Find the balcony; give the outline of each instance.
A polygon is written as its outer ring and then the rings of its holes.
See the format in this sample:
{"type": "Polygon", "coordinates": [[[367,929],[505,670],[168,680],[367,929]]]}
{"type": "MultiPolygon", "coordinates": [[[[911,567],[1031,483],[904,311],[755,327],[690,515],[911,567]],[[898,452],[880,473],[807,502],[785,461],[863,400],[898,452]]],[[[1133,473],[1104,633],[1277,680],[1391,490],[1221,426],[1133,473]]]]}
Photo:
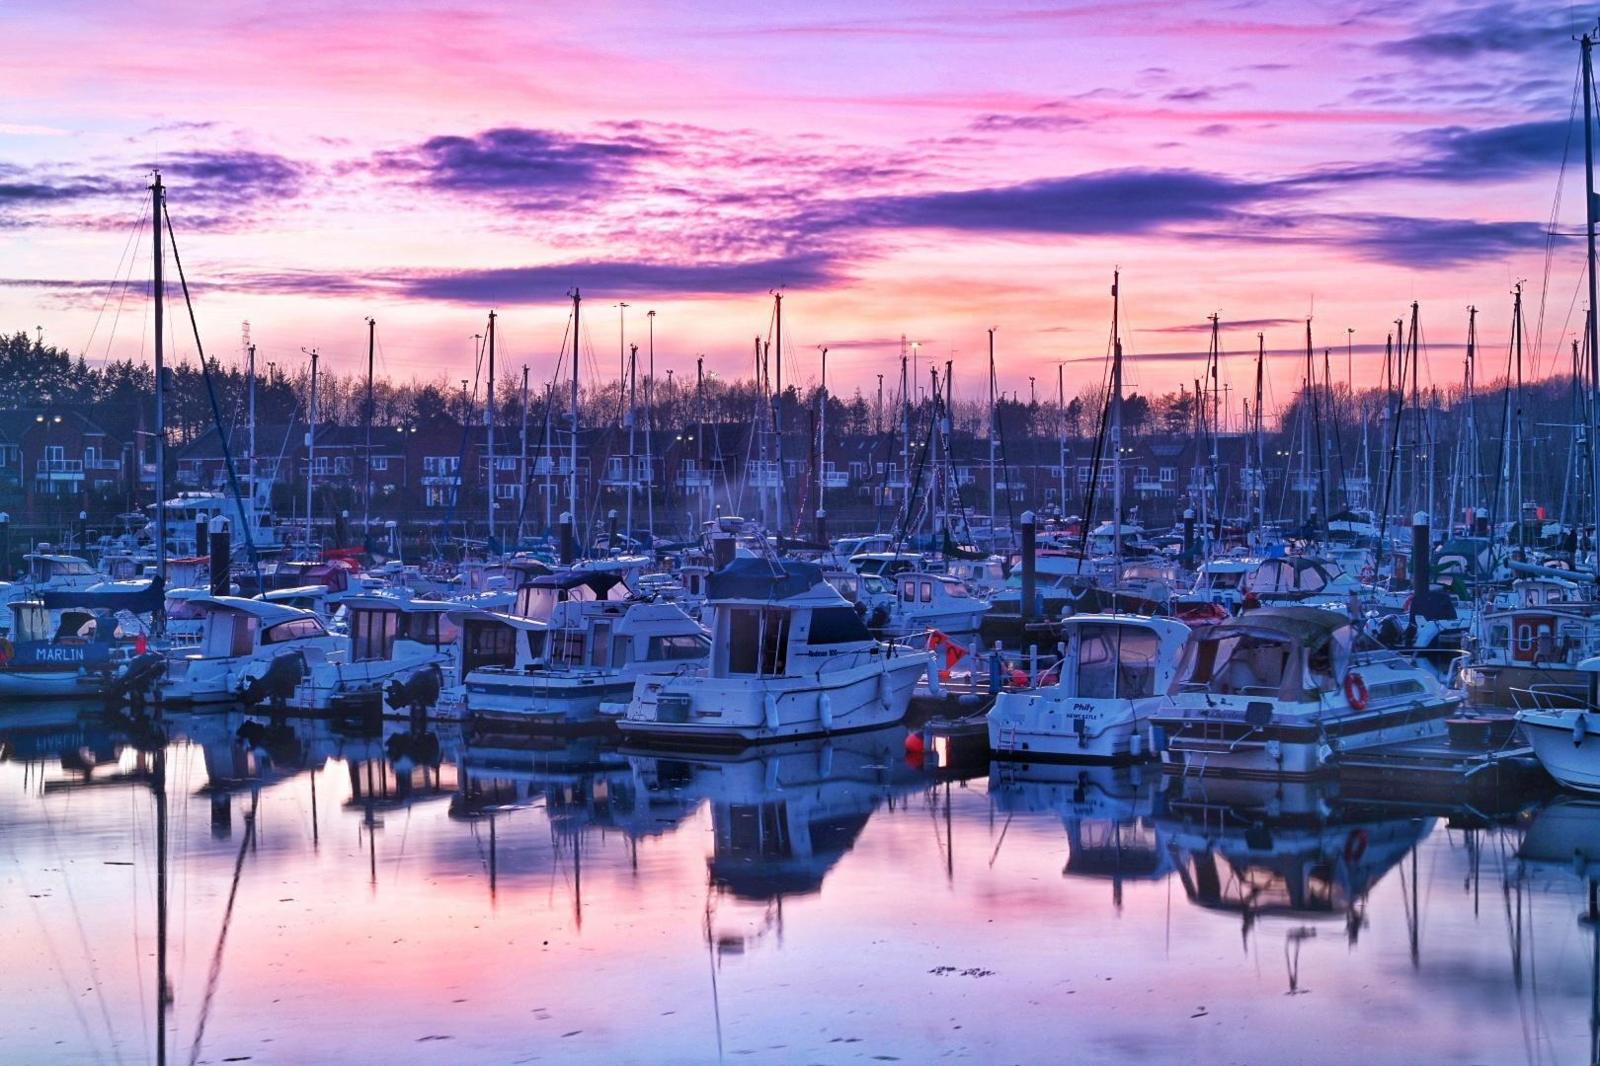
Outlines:
{"type": "Polygon", "coordinates": [[[1167,486],[1158,480],[1147,478],[1135,480],[1133,487],[1136,492],[1159,493],[1167,489],[1167,486]]]}
{"type": "Polygon", "coordinates": [[[51,480],[83,480],[84,464],[82,460],[60,459],[38,459],[36,466],[36,474],[40,477],[46,477],[51,480]]]}
{"type": "Polygon", "coordinates": [[[92,471],[99,471],[120,472],[122,468],[122,461],[118,459],[99,458],[85,461],[85,468],[92,471]]]}

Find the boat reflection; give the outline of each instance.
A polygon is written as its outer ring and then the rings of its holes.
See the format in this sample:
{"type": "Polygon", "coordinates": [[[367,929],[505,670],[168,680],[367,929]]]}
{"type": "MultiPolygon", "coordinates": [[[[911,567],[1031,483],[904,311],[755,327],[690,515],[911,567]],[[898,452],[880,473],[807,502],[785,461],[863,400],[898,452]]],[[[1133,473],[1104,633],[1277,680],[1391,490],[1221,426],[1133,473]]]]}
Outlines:
{"type": "Polygon", "coordinates": [[[1239,915],[1243,946],[1265,919],[1293,923],[1285,932],[1285,951],[1291,993],[1299,990],[1298,951],[1300,943],[1317,935],[1316,921],[1342,918],[1345,938],[1354,947],[1365,924],[1369,893],[1390,871],[1400,867],[1406,890],[1413,962],[1418,961],[1419,941],[1415,848],[1435,825],[1434,817],[1401,816],[1344,802],[1331,782],[1256,782],[1183,779],[1172,781],[1157,828],[1189,901],[1204,909],[1239,915]],[[1409,872],[1400,864],[1409,855],[1412,860],[1409,872]]]}
{"type": "Polygon", "coordinates": [[[989,789],[996,808],[1007,813],[1007,826],[1015,813],[1059,812],[1068,839],[1069,853],[1062,875],[1111,881],[1113,905],[1121,909],[1126,881],[1159,881],[1172,871],[1171,861],[1158,836],[1153,818],[1161,774],[1159,767],[1095,765],[1037,764],[997,761],[991,764],[989,789]]]}
{"type": "Polygon", "coordinates": [[[1577,920],[1590,942],[1590,965],[1589,1062],[1600,1065],[1600,800],[1563,797],[1552,801],[1539,811],[1527,828],[1517,852],[1522,880],[1531,881],[1547,878],[1565,882],[1577,881],[1585,891],[1583,908],[1577,920]]]}
{"type": "Polygon", "coordinates": [[[712,888],[742,901],[762,903],[819,892],[826,876],[852,847],[879,806],[927,785],[927,779],[903,761],[905,728],[897,726],[867,732],[766,746],[756,751],[725,754],[659,755],[638,748],[627,751],[640,778],[653,793],[669,792],[685,801],[707,801],[715,834],[713,852],[707,863],[712,888]]]}

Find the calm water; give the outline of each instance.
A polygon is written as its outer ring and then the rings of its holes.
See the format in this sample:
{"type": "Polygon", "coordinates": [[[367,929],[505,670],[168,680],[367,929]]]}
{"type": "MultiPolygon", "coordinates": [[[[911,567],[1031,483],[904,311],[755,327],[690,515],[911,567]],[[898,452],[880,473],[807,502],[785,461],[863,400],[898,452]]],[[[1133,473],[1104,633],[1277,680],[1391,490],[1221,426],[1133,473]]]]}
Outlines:
{"type": "Polygon", "coordinates": [[[905,763],[902,730],[796,745],[741,759],[662,758],[586,743],[538,748],[463,742],[459,731],[360,737],[302,720],[241,744],[237,714],[169,718],[165,740],[69,710],[0,708],[0,908],[5,924],[0,1061],[180,1062],[856,1062],[964,1059],[985,1062],[1581,1062],[1591,1060],[1596,944],[1575,849],[1600,855],[1600,809],[1564,801],[1495,819],[1370,805],[1323,788],[1181,789],[1152,772],[1002,767],[965,781],[940,782],[905,763]],[[164,840],[167,861],[167,1009],[161,1010],[158,856],[164,840]]]}

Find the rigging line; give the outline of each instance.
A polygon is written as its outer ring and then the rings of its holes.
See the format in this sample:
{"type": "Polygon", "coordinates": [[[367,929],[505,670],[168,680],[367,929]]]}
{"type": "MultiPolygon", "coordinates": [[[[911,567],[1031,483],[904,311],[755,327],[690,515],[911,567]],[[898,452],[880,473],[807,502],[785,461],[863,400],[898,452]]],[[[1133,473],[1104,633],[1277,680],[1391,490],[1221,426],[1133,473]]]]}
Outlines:
{"type": "Polygon", "coordinates": [[[130,249],[137,255],[136,240],[141,236],[144,227],[142,223],[146,220],[147,202],[141,196],[141,206],[135,213],[132,221],[129,226],[129,235],[112,278],[108,285],[88,338],[81,350],[85,355],[92,349],[95,337],[112,295],[118,288],[118,278],[124,277],[124,266],[126,262],[126,279],[123,283],[124,293],[133,272],[135,259],[130,257],[130,249]]]}
{"type": "MultiPolygon", "coordinates": [[[[162,216],[165,221],[173,261],[178,273],[186,308],[191,324],[201,372],[206,388],[224,459],[226,472],[235,503],[243,510],[243,500],[230,442],[224,432],[223,422],[214,384],[203,350],[185,274],[182,267],[169,211],[163,198],[161,206],[162,216]]],[[[247,554],[254,568],[257,586],[262,584],[261,561],[249,522],[241,522],[247,554]]],[[[157,432],[164,432],[166,427],[156,427],[157,432]]]]}
{"type": "Polygon", "coordinates": [[[222,961],[241,878],[243,864],[255,835],[259,792],[253,792],[251,807],[245,818],[245,829],[236,858],[222,923],[210,963],[206,988],[189,1056],[189,1066],[196,1066],[215,994],[220,981],[222,961]]]}
{"type": "Polygon", "coordinates": [[[1582,76],[1581,69],[1574,72],[1574,80],[1562,156],[1556,182],[1546,234],[1538,313],[1536,320],[1535,339],[1534,345],[1536,353],[1543,352],[1544,338],[1545,305],[1554,257],[1556,228],[1564,192],[1566,174],[1569,163],[1572,143],[1572,128],[1576,121],[1582,76]]]}

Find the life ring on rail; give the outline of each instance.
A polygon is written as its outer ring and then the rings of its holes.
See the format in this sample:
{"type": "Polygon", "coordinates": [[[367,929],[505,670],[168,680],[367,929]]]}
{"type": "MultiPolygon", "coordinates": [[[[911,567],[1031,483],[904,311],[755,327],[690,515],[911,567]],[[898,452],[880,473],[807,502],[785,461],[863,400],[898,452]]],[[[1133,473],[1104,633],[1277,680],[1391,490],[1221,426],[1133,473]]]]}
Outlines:
{"type": "Polygon", "coordinates": [[[1359,580],[1365,584],[1370,584],[1374,579],[1376,575],[1375,569],[1370,564],[1363,567],[1359,575],[1359,580]]]}
{"type": "Polygon", "coordinates": [[[1361,860],[1367,850],[1368,840],[1368,834],[1364,829],[1356,828],[1351,831],[1347,838],[1344,849],[1344,857],[1346,862],[1353,865],[1361,860]]]}
{"type": "Polygon", "coordinates": [[[1351,672],[1346,677],[1344,684],[1344,692],[1351,707],[1356,710],[1365,710],[1371,696],[1367,685],[1359,673],[1351,672]]]}
{"type": "Polygon", "coordinates": [[[0,638],[0,666],[4,666],[10,662],[14,654],[14,646],[10,640],[5,638],[0,638]]]}

